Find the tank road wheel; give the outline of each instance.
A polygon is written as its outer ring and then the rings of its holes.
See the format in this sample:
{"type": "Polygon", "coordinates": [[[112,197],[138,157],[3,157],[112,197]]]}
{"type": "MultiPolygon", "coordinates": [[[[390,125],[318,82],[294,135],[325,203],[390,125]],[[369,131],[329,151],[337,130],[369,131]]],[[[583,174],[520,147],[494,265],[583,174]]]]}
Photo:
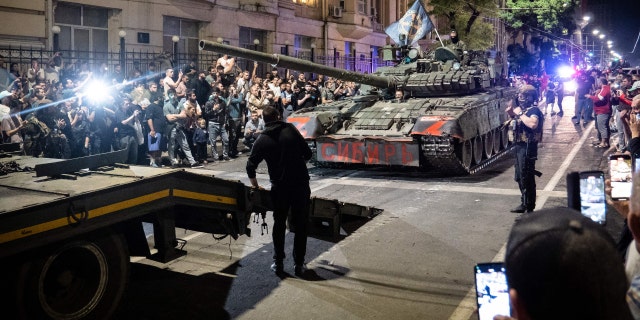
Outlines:
{"type": "Polygon", "coordinates": [[[505,149],[509,147],[510,143],[508,137],[508,128],[507,126],[503,126],[500,132],[501,132],[501,141],[502,149],[505,149]]]}
{"type": "Polygon", "coordinates": [[[490,132],[487,132],[483,139],[484,143],[484,154],[487,159],[490,158],[493,154],[494,136],[492,131],[488,131],[490,132]]]}
{"type": "Polygon", "coordinates": [[[473,155],[472,144],[470,140],[466,140],[456,144],[455,149],[455,153],[457,157],[461,162],[463,166],[467,169],[470,168],[472,161],[473,155]]]}
{"type": "Polygon", "coordinates": [[[472,139],[473,145],[473,152],[474,164],[478,164],[482,161],[483,149],[483,141],[482,136],[476,136],[476,137],[472,139]]]}
{"type": "Polygon", "coordinates": [[[124,293],[129,273],[129,262],[128,251],[125,239],[120,233],[105,234],[65,243],[59,246],[54,246],[40,253],[36,258],[30,259],[20,267],[16,291],[17,307],[20,318],[31,319],[108,319],[116,309],[124,293]]]}
{"type": "Polygon", "coordinates": [[[495,155],[501,151],[501,132],[499,129],[495,129],[492,133],[493,133],[493,151],[495,155]]]}

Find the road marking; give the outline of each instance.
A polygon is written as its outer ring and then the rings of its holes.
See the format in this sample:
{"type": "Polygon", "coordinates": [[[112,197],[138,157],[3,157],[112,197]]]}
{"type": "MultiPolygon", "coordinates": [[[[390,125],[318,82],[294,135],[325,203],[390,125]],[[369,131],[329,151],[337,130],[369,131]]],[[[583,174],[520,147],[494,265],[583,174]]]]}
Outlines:
{"type": "MultiPolygon", "coordinates": [[[[589,136],[594,126],[594,121],[591,122],[583,132],[582,136],[578,142],[573,148],[543,190],[542,194],[536,201],[537,204],[535,210],[541,210],[549,197],[545,192],[548,192],[554,189],[561,178],[566,176],[566,171],[589,136]]],[[[475,299],[475,287],[472,287],[449,318],[449,320],[468,320],[476,311],[477,305],[475,299]]],[[[506,252],[506,243],[504,243],[500,250],[492,260],[494,262],[504,261],[504,257],[506,252]]]]}

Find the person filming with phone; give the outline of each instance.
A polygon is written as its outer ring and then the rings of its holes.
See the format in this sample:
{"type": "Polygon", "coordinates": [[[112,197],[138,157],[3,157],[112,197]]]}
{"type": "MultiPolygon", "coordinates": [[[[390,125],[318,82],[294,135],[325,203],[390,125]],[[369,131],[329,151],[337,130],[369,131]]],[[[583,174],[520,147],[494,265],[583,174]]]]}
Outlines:
{"type": "Polygon", "coordinates": [[[505,266],[508,283],[512,317],[505,315],[494,316],[494,320],[583,319],[633,319],[625,297],[629,287],[623,264],[615,248],[614,241],[604,228],[571,208],[552,208],[542,210],[533,215],[528,215],[514,224],[510,233],[506,251],[505,266]]]}
{"type": "Polygon", "coordinates": [[[535,175],[539,176],[542,174],[535,169],[535,163],[537,159],[538,145],[542,138],[542,131],[544,118],[541,111],[534,105],[537,96],[536,89],[530,85],[524,85],[516,99],[512,100],[506,109],[507,114],[511,117],[510,128],[511,128],[510,137],[514,144],[515,160],[515,180],[518,184],[521,194],[520,205],[510,211],[517,213],[531,212],[535,209],[536,193],[535,175]]]}

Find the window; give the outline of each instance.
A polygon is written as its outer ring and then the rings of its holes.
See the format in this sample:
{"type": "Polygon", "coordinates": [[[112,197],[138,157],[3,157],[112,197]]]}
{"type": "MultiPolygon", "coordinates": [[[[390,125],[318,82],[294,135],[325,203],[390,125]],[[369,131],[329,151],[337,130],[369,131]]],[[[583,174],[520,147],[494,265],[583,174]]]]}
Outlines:
{"type": "Polygon", "coordinates": [[[95,57],[95,53],[104,53],[108,51],[108,19],[109,9],[104,8],[79,5],[63,2],[59,2],[55,8],[54,17],[54,24],[59,26],[61,30],[59,36],[59,50],[71,50],[74,58],[86,59],[91,57],[95,57]]]}
{"type": "Polygon", "coordinates": [[[359,14],[368,14],[366,10],[366,1],[364,0],[357,0],[357,9],[359,14]]]}
{"type": "MultiPolygon", "coordinates": [[[[240,27],[239,34],[239,46],[243,48],[264,52],[267,44],[267,31],[256,29],[244,27],[240,27]],[[254,40],[258,40],[258,45],[254,44],[254,40]]],[[[253,69],[253,61],[245,59],[238,59],[237,63],[238,67],[243,70],[247,70],[251,72],[253,69]]],[[[263,63],[259,63],[257,69],[256,74],[260,76],[264,75],[268,70],[267,65],[263,63]]]]}
{"type": "Polygon", "coordinates": [[[302,5],[309,7],[316,7],[317,5],[317,0],[292,0],[293,2],[297,4],[302,5]]]}
{"type": "Polygon", "coordinates": [[[198,46],[199,40],[199,24],[197,21],[165,16],[163,20],[163,49],[168,52],[173,52],[173,40],[174,36],[178,36],[177,49],[180,56],[187,56],[192,59],[197,57],[199,50],[198,46]]]}
{"type": "Polygon", "coordinates": [[[301,35],[295,35],[294,44],[293,55],[301,59],[310,60],[311,50],[311,44],[315,42],[315,38],[305,36],[301,35]]]}

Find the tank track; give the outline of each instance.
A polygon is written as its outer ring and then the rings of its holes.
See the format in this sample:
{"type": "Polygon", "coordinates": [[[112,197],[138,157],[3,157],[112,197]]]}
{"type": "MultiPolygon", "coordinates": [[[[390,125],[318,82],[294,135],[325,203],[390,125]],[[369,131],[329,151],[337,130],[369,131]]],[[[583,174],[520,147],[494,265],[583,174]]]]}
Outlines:
{"type": "Polygon", "coordinates": [[[488,158],[484,159],[478,163],[467,167],[455,153],[455,144],[457,143],[454,138],[445,136],[423,136],[421,145],[426,166],[424,166],[426,170],[431,171],[441,172],[445,175],[462,175],[475,174],[486,168],[499,159],[508,154],[512,147],[511,145],[488,158]]]}

